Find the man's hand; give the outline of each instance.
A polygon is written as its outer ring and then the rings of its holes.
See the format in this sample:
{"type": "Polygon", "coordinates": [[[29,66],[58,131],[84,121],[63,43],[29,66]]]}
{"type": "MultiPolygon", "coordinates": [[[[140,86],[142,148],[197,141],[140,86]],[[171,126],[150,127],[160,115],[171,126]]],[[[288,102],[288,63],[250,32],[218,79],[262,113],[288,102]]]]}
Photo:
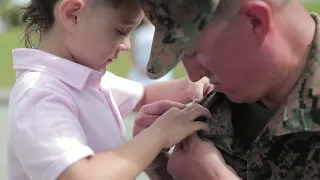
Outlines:
{"type": "Polygon", "coordinates": [[[204,141],[199,138],[195,133],[176,146],[169,160],[168,165],[168,172],[177,180],[193,180],[197,179],[206,180],[211,180],[226,179],[231,180],[236,179],[240,179],[235,173],[225,162],[221,154],[217,148],[210,142],[204,141]]]}
{"type": "Polygon", "coordinates": [[[203,78],[196,82],[191,82],[193,81],[189,80],[188,95],[191,101],[192,100],[194,102],[200,102],[204,96],[213,90],[214,86],[212,85],[207,77],[203,77],[203,78]]]}
{"type": "Polygon", "coordinates": [[[168,100],[176,102],[179,102],[183,104],[187,104],[192,102],[199,103],[205,94],[206,95],[213,90],[213,85],[209,81],[208,77],[204,77],[197,82],[193,82],[187,77],[183,78],[164,82],[158,82],[144,87],[144,93],[141,99],[134,109],[135,112],[138,112],[143,105],[151,104],[163,100],[168,100]]]}

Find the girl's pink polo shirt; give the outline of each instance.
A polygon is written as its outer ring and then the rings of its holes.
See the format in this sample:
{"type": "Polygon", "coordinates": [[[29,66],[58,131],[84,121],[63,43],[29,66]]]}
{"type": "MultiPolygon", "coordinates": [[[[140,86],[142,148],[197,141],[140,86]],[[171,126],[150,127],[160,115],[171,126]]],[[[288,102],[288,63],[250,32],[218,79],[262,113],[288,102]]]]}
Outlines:
{"type": "Polygon", "coordinates": [[[78,160],[96,153],[111,150],[125,143],[125,130],[122,117],[127,115],[133,109],[140,99],[143,93],[143,88],[141,84],[117,76],[109,72],[103,76],[98,72],[73,62],[36,49],[23,49],[13,49],[14,68],[16,72],[16,82],[11,92],[9,106],[9,123],[7,140],[7,164],[9,180],[54,180],[69,166],[78,160]]]}

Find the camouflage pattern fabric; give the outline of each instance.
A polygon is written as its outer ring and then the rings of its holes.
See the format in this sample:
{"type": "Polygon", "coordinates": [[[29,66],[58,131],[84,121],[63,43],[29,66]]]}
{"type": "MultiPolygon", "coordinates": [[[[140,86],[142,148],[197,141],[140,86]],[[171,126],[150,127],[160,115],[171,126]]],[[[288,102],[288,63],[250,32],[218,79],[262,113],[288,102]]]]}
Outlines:
{"type": "Polygon", "coordinates": [[[141,7],[144,9],[145,14],[152,24],[156,27],[153,42],[150,58],[147,67],[147,74],[149,78],[154,79],[160,78],[170,71],[182,58],[185,52],[191,48],[194,42],[198,37],[200,33],[212,18],[217,7],[218,7],[220,0],[140,0],[141,7]]]}
{"type": "MultiPolygon", "coordinates": [[[[217,94],[225,98],[220,99],[211,110],[213,117],[213,122],[211,122],[211,129],[212,135],[210,139],[220,151],[228,164],[233,168],[242,179],[255,180],[265,179],[290,180],[302,179],[305,180],[311,180],[320,179],[320,82],[320,17],[316,14],[311,14],[317,24],[316,32],[305,70],[300,79],[288,97],[286,102],[269,118],[264,127],[252,144],[250,148],[246,148],[235,134],[236,130],[232,120],[232,110],[230,101],[223,95],[217,94]]],[[[246,123],[246,119],[241,119],[242,123],[246,123]]]]}

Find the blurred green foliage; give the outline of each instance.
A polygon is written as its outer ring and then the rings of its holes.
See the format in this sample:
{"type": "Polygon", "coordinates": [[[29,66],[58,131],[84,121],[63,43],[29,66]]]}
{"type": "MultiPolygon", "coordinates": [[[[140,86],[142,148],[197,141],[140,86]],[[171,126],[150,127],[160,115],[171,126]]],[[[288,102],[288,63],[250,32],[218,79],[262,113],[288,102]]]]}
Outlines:
{"type": "Polygon", "coordinates": [[[305,3],[305,5],[306,9],[310,12],[314,12],[320,14],[320,0],[315,0],[305,3]]]}
{"type": "Polygon", "coordinates": [[[21,7],[18,7],[12,4],[9,0],[6,0],[0,3],[0,16],[4,18],[4,19],[7,24],[7,26],[12,27],[16,27],[20,25],[21,23],[20,19],[22,11],[21,7]]]}

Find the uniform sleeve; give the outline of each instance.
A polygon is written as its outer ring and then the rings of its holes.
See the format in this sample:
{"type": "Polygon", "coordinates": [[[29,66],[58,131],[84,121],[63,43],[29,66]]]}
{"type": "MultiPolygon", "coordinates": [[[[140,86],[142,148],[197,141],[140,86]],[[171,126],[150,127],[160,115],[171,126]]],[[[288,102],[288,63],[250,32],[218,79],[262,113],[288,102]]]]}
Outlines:
{"type": "Polygon", "coordinates": [[[108,89],[110,90],[115,101],[119,109],[122,116],[123,117],[127,116],[129,114],[128,113],[132,112],[135,107],[142,97],[144,92],[144,88],[143,85],[137,82],[126,79],[115,75],[109,72],[105,72],[107,73],[103,76],[101,83],[101,88],[108,89]]]}
{"type": "Polygon", "coordinates": [[[310,114],[312,119],[313,119],[313,121],[318,123],[320,126],[320,90],[318,90],[318,94],[316,94],[316,95],[312,97],[312,105],[310,114]]]}
{"type": "Polygon", "coordinates": [[[89,156],[94,153],[87,145],[86,136],[77,118],[77,112],[76,107],[71,100],[69,96],[53,86],[46,88],[33,87],[23,94],[15,94],[23,98],[10,101],[12,110],[10,119],[9,140],[14,153],[28,177],[33,180],[54,180],[66,169],[72,164],[81,159],[89,156]]]}
{"type": "MultiPolygon", "coordinates": [[[[279,167],[279,174],[281,170],[287,164],[287,178],[291,178],[294,172],[297,179],[304,179],[309,180],[318,179],[320,176],[320,132],[302,132],[298,133],[293,133],[295,134],[285,136],[280,139],[284,140],[282,148],[282,152],[281,152],[278,160],[283,160],[281,161],[275,161],[275,164],[280,163],[277,165],[284,165],[279,167]]],[[[280,140],[277,144],[280,149],[281,145],[279,144],[283,141],[280,140]]]]}
{"type": "Polygon", "coordinates": [[[310,89],[312,93],[312,103],[311,112],[311,116],[313,119],[313,121],[318,122],[316,123],[320,124],[320,78],[319,80],[320,74],[320,68],[318,68],[314,74],[315,75],[311,78],[312,80],[312,88],[310,89]]]}

